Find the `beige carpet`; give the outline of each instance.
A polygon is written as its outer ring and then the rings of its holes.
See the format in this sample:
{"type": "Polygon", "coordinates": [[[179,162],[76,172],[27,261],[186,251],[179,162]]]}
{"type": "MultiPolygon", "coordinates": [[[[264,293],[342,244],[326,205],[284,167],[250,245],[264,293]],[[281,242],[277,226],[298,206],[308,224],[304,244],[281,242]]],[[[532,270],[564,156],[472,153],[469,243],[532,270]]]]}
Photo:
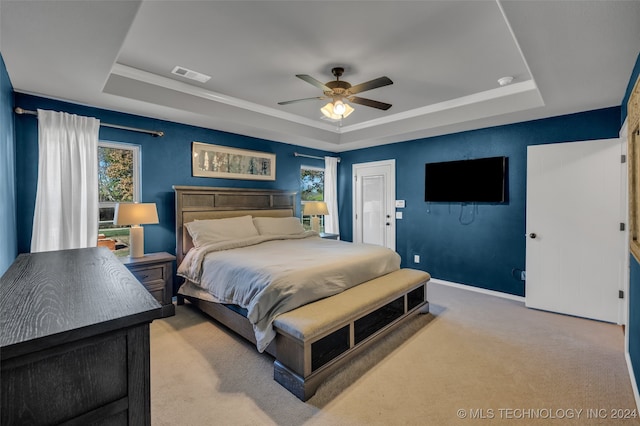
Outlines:
{"type": "Polygon", "coordinates": [[[153,322],[151,326],[151,403],[152,425],[369,425],[610,424],[638,425],[640,420],[612,420],[613,415],[636,409],[623,351],[624,337],[620,326],[528,309],[521,303],[430,283],[428,293],[432,313],[419,316],[331,377],[306,404],[301,402],[273,380],[272,357],[257,353],[255,348],[187,305],[177,307],[176,316],[153,322]]]}

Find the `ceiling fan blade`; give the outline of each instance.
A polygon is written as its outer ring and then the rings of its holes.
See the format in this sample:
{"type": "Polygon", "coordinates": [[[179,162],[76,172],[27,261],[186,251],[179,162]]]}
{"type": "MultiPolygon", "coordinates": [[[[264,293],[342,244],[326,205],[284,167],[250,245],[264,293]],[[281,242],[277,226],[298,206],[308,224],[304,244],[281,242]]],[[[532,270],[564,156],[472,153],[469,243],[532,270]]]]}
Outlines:
{"type": "Polygon", "coordinates": [[[385,86],[393,84],[392,80],[385,76],[379,78],[353,86],[349,90],[350,94],[354,94],[366,91],[385,86]]]}
{"type": "Polygon", "coordinates": [[[333,91],[323,83],[316,79],[308,75],[303,74],[299,74],[295,76],[311,84],[312,85],[321,89],[324,91],[333,91]]]}
{"type": "Polygon", "coordinates": [[[353,103],[362,105],[379,109],[383,110],[387,110],[393,105],[377,101],[365,98],[353,96],[347,99],[353,103]]]}
{"type": "Polygon", "coordinates": [[[278,102],[279,105],[287,105],[289,104],[302,102],[315,100],[319,100],[326,99],[326,98],[322,96],[320,97],[315,97],[299,99],[287,101],[278,102]]]}

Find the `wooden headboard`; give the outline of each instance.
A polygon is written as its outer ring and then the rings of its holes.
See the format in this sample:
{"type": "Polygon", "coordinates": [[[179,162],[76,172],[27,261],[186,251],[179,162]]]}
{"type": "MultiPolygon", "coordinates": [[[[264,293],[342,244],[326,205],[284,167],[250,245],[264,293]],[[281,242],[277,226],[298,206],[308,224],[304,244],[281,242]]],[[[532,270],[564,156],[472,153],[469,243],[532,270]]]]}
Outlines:
{"type": "Polygon", "coordinates": [[[193,246],[189,233],[184,230],[184,224],[195,220],[214,219],[250,215],[264,217],[281,217],[296,216],[296,191],[231,188],[188,186],[174,186],[176,215],[176,249],[177,265],[181,263],[187,253],[193,246]]]}

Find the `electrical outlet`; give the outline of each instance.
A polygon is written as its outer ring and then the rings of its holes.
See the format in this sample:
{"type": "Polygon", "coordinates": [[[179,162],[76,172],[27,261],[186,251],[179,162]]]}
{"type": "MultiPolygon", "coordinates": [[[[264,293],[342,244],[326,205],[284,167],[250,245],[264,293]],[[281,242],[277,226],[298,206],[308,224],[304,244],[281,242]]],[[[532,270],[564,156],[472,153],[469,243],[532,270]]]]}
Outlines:
{"type": "Polygon", "coordinates": [[[526,281],[526,271],[521,271],[520,278],[522,281],[526,281]]]}
{"type": "Polygon", "coordinates": [[[420,256],[418,255],[414,255],[414,263],[420,263],[420,256]]]}

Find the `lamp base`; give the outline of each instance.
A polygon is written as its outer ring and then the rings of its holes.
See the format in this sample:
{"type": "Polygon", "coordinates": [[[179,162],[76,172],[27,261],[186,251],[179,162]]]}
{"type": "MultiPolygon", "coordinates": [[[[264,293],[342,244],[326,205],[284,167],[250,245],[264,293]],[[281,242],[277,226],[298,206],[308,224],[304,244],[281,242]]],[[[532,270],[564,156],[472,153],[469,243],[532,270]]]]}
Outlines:
{"type": "Polygon", "coordinates": [[[132,258],[139,258],[144,256],[144,230],[142,226],[138,225],[134,225],[130,227],[130,235],[129,244],[130,252],[129,256],[132,258]]]}
{"type": "Polygon", "coordinates": [[[312,216],[311,219],[311,228],[313,231],[320,232],[320,220],[318,216],[312,216]]]}

